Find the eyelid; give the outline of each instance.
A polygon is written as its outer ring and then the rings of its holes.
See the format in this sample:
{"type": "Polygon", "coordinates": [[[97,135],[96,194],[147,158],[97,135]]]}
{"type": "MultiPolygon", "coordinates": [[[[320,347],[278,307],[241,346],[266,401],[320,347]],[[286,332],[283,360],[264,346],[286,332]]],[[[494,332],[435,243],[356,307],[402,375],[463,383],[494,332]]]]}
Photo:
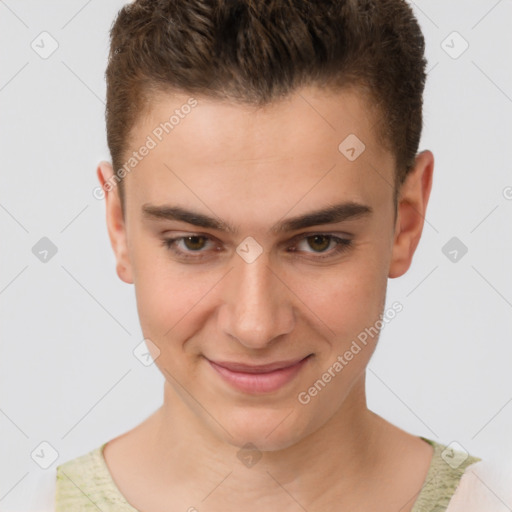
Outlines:
{"type": "Polygon", "coordinates": [[[310,231],[302,232],[292,237],[287,243],[297,240],[301,240],[308,237],[317,235],[324,236],[328,236],[338,238],[350,238],[355,236],[347,232],[327,231],[319,230],[315,231],[310,231]]]}

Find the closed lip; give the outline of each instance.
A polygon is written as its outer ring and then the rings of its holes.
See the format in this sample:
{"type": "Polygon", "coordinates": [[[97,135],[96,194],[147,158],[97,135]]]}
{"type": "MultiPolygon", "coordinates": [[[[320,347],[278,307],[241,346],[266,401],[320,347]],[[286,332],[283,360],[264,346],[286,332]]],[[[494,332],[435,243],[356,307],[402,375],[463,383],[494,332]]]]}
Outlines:
{"type": "Polygon", "coordinates": [[[209,360],[210,362],[234,372],[248,373],[253,374],[267,373],[296,365],[313,354],[309,354],[308,356],[292,360],[280,361],[259,365],[253,365],[237,362],[221,361],[209,360]]]}

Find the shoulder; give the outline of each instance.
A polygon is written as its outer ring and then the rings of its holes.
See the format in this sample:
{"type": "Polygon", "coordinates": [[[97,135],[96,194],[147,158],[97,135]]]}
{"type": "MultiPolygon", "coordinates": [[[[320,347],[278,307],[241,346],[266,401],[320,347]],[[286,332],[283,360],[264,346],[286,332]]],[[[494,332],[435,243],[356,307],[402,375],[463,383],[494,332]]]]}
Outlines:
{"type": "Polygon", "coordinates": [[[66,462],[56,467],[56,511],[58,512],[79,507],[79,510],[88,510],[87,505],[87,501],[95,501],[93,496],[91,500],[91,481],[94,481],[99,472],[98,459],[98,451],[102,448],[97,448],[66,462]]]}
{"type": "Polygon", "coordinates": [[[71,510],[78,512],[97,511],[99,509],[105,512],[112,510],[123,510],[122,506],[126,504],[121,495],[117,493],[102,454],[105,443],[100,446],[86,453],[57,466],[55,502],[56,506],[56,512],[63,512],[71,510]]]}
{"type": "Polygon", "coordinates": [[[73,459],[67,461],[56,467],[57,475],[57,485],[58,489],[61,493],[84,480],[94,479],[101,468],[99,463],[100,451],[103,447],[98,447],[85,454],[79,456],[73,459]]]}
{"type": "Polygon", "coordinates": [[[443,444],[427,438],[420,437],[434,448],[429,469],[421,490],[414,504],[412,512],[439,511],[445,511],[447,508],[466,469],[472,465],[480,461],[481,459],[469,454],[457,443],[453,442],[448,445],[443,444]]]}
{"type": "Polygon", "coordinates": [[[506,512],[511,510],[512,502],[512,457],[495,457],[482,460],[468,466],[465,470],[447,509],[447,512],[506,512]]]}

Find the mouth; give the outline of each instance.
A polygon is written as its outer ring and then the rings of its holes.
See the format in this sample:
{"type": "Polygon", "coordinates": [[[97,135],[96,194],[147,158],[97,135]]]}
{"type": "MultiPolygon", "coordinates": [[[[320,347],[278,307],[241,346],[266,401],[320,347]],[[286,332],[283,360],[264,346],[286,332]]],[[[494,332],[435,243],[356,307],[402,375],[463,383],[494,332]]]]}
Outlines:
{"type": "Polygon", "coordinates": [[[285,361],[279,361],[262,365],[249,365],[244,363],[220,361],[216,362],[207,359],[210,365],[223,379],[227,383],[241,391],[255,394],[272,392],[278,390],[297,376],[297,375],[314,354],[310,354],[304,358],[285,361]]]}

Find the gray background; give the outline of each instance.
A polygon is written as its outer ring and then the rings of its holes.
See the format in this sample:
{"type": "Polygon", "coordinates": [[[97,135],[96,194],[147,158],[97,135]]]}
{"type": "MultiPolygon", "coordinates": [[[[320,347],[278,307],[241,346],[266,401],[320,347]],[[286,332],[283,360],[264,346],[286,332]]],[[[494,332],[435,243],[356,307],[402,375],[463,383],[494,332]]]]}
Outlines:
{"type": "MultiPolygon", "coordinates": [[[[98,161],[109,158],[104,129],[105,70],[109,27],[123,1],[6,1],[0,2],[0,224],[1,228],[0,277],[1,340],[0,371],[0,510],[30,510],[34,483],[64,461],[85,453],[138,424],[162,403],[163,378],[155,366],[144,366],[132,353],[142,340],[132,287],[118,280],[106,229],[104,201],[93,198],[98,161]],[[59,251],[45,263],[39,260],[31,250],[42,237],[48,237],[59,251]],[[30,46],[34,40],[39,52],[51,50],[51,40],[42,33],[46,30],[59,45],[53,54],[44,59],[30,46]],[[46,470],[39,465],[51,462],[52,449],[41,442],[49,443],[59,456],[46,470]]],[[[368,372],[368,403],[371,409],[408,431],[448,444],[455,441],[471,453],[485,458],[512,452],[512,335],[512,177],[510,157],[512,134],[511,0],[452,1],[438,0],[412,3],[426,38],[429,73],[425,96],[424,129],[420,149],[431,149],[435,157],[434,181],[423,236],[408,274],[389,281],[388,306],[398,299],[405,309],[384,329],[368,372]],[[453,237],[457,237],[457,261],[443,247],[453,237]],[[468,248],[462,257],[460,244],[468,248]]]]}

